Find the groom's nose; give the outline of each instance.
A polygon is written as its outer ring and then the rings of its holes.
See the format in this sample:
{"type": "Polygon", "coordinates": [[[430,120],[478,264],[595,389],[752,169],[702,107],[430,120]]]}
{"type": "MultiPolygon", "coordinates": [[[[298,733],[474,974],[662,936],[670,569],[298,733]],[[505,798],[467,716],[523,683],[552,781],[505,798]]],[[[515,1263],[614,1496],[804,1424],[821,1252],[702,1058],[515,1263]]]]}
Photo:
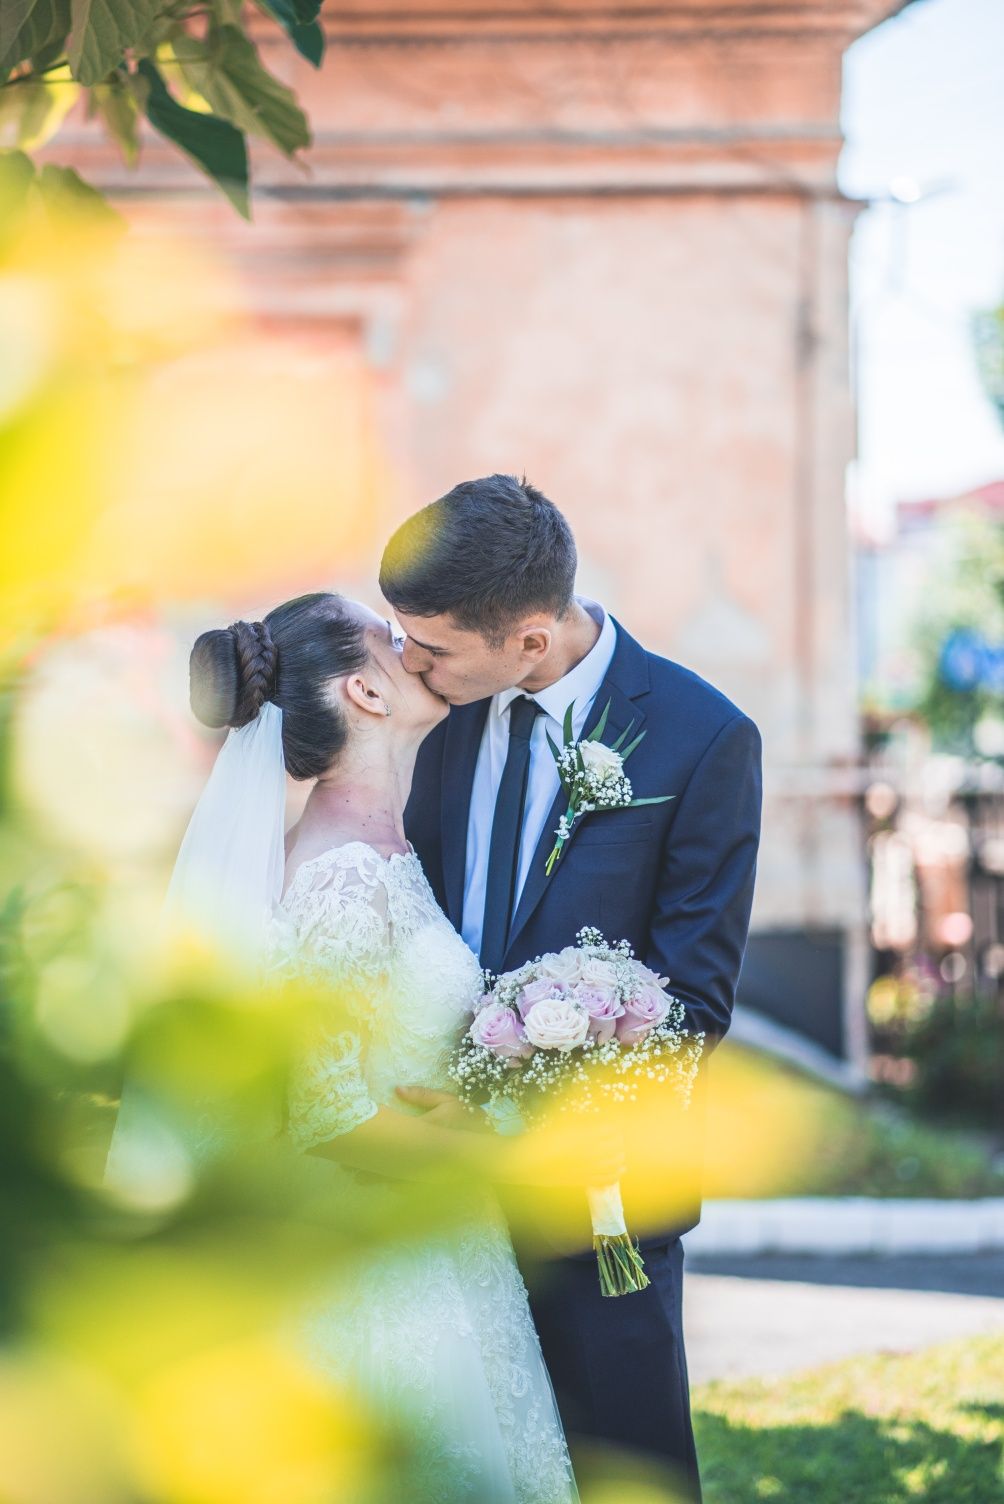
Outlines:
{"type": "Polygon", "coordinates": [[[419,674],[430,668],[432,663],[431,655],[423,649],[417,647],[410,638],[406,637],[402,649],[402,661],[406,671],[412,674],[419,674]]]}

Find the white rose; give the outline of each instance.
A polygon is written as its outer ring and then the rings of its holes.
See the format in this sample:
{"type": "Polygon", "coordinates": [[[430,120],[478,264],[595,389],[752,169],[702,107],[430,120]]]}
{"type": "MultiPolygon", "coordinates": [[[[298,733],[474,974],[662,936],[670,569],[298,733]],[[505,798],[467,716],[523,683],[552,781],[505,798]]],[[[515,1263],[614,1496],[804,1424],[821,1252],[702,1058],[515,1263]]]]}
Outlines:
{"type": "Polygon", "coordinates": [[[592,775],[602,782],[611,781],[621,776],[623,771],[623,761],[620,753],[598,741],[583,741],[579,748],[586,772],[592,775]]]}
{"type": "Polygon", "coordinates": [[[543,957],[537,969],[540,977],[565,983],[570,985],[579,980],[580,974],[581,953],[577,947],[567,946],[559,952],[549,954],[543,957]]]}
{"type": "Polygon", "coordinates": [[[580,963],[580,976],[582,981],[591,985],[614,989],[618,979],[617,969],[613,963],[600,957],[587,955],[582,955],[580,963]]]}
{"type": "Polygon", "coordinates": [[[529,1011],[524,1020],[526,1038],[537,1048],[550,1049],[567,1052],[581,1045],[587,1036],[589,1028],[589,1015],[585,1010],[567,998],[539,1001],[529,1011]]]}

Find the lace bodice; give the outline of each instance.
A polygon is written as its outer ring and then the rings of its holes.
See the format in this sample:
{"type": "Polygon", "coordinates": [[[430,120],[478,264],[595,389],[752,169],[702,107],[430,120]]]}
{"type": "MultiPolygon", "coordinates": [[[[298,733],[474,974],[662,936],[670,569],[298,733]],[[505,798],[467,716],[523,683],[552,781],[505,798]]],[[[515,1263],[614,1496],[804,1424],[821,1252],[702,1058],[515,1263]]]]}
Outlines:
{"type": "Polygon", "coordinates": [[[321,981],[331,991],[331,1018],[320,1019],[302,1051],[289,1092],[289,1133],[302,1150],[350,1130],[375,1113],[380,1104],[400,1105],[393,1087],[407,1083],[446,1087],[445,1062],[459,1035],[464,1017],[482,988],[479,964],[440,909],[414,852],[384,858],[364,842],[350,842],[304,862],[296,869],[275,917],[271,949],[272,969],[321,981]]]}
{"type": "MultiPolygon", "coordinates": [[[[369,1252],[361,1265],[322,1281],[296,1319],[294,1340],[317,1369],[362,1391],[378,1409],[390,1399],[393,1414],[410,1416],[418,1450],[409,1457],[409,1498],[420,1504],[578,1504],[567,1447],[504,1218],[488,1192],[476,1195],[449,1229],[369,1252]]],[[[353,842],[305,862],[296,870],[276,914],[269,947],[273,972],[317,980],[331,1010],[307,1027],[288,1085],[288,1134],[302,1152],[352,1130],[385,1105],[399,1106],[396,1084],[449,1087],[444,1067],[483,984],[479,963],[439,908],[414,852],[385,858],[363,843],[353,842]]],[[[326,1158],[321,1166],[331,1195],[349,1173],[326,1158]]]]}

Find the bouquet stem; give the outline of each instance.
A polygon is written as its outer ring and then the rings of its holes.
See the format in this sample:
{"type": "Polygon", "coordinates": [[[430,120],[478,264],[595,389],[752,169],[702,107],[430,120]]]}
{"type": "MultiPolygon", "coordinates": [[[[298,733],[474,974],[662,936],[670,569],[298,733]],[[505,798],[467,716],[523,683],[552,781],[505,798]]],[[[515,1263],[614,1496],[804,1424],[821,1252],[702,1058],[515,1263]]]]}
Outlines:
{"type": "Polygon", "coordinates": [[[567,836],[576,817],[575,801],[569,803],[568,807],[559,827],[558,839],[547,860],[545,868],[545,875],[550,876],[553,867],[560,858],[567,836]]]}
{"type": "Polygon", "coordinates": [[[619,1183],[587,1190],[593,1229],[593,1244],[597,1259],[601,1292],[605,1296],[618,1296],[643,1290],[650,1284],[638,1247],[627,1232],[619,1183]]]}
{"type": "Polygon", "coordinates": [[[645,1272],[640,1253],[628,1234],[616,1236],[594,1235],[593,1245],[597,1255],[601,1293],[605,1296],[619,1296],[644,1289],[650,1282],[645,1272]]]}

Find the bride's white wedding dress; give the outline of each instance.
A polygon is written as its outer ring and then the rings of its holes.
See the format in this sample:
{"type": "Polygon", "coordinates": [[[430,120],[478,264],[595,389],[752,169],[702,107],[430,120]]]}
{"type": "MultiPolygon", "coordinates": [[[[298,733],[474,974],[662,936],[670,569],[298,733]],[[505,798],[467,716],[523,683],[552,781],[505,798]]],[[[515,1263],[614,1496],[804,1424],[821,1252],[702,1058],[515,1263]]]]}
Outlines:
{"type": "MultiPolygon", "coordinates": [[[[311,1362],[381,1406],[406,1412],[428,1449],[409,1476],[410,1499],[445,1504],[566,1504],[577,1497],[563,1432],[503,1216],[486,1193],[458,1223],[430,1238],[369,1256],[365,1267],[315,1290],[297,1323],[298,1339],[311,1362]]],[[[440,909],[414,852],[384,858],[363,842],[349,842],[298,866],[274,916],[271,963],[283,975],[305,975],[332,987],[331,1028],[319,1026],[300,1054],[288,1087],[288,1133],[301,1151],[354,1129],[384,1105],[396,1105],[395,1084],[449,1088],[444,1066],[466,1013],[482,987],[478,962],[440,909]]],[[[331,1163],[332,1185],[353,1172],[331,1163]]]]}

